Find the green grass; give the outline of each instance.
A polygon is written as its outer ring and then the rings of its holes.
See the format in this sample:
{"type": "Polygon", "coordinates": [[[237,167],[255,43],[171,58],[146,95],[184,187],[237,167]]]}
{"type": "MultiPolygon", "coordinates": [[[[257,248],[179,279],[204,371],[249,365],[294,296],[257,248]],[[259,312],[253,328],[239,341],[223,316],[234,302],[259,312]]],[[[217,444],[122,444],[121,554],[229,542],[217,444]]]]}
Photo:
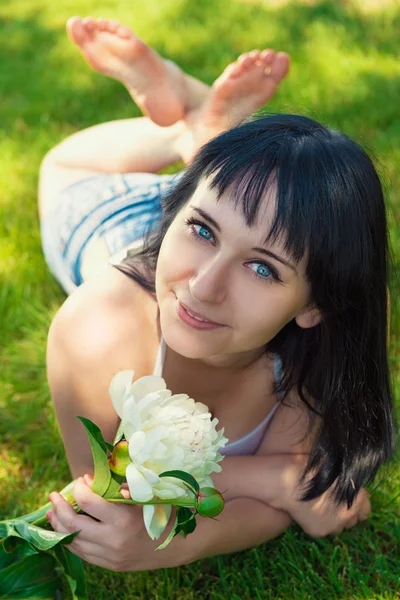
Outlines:
{"type": "MultiPolygon", "coordinates": [[[[0,362],[1,368],[0,391],[0,518],[26,512],[42,503],[51,490],[61,488],[70,478],[44,375],[46,335],[52,318],[65,296],[49,273],[42,257],[36,203],[37,173],[42,156],[69,133],[101,121],[140,115],[122,86],[90,71],[64,35],[65,19],[74,14],[114,17],[130,25],[158,50],[210,84],[226,64],[242,52],[255,47],[271,47],[288,51],[293,57],[293,71],[270,106],[270,110],[303,113],[348,133],[367,147],[378,160],[387,191],[391,237],[395,270],[400,265],[400,115],[400,64],[397,58],[400,11],[395,2],[376,3],[374,12],[359,9],[366,2],[281,2],[225,0],[165,0],[128,2],[124,0],[17,0],[0,6],[0,239],[0,362]]],[[[116,574],[90,566],[86,567],[90,598],[111,600],[140,599],[278,599],[339,598],[357,600],[400,597],[400,521],[399,517],[400,471],[398,461],[383,467],[372,488],[373,513],[368,521],[334,539],[310,539],[296,527],[268,545],[226,557],[206,560],[187,567],[150,573],[116,574]]],[[[393,282],[390,357],[394,388],[399,399],[400,318],[398,291],[393,282]]]]}

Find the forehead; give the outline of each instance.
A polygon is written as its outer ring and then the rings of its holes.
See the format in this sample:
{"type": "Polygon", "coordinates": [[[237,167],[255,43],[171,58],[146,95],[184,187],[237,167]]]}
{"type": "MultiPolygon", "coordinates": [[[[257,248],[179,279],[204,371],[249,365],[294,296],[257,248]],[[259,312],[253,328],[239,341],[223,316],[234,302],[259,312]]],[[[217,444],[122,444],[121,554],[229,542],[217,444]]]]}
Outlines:
{"type": "Polygon", "coordinates": [[[193,207],[198,207],[206,211],[216,220],[223,231],[225,223],[227,228],[233,228],[238,227],[243,231],[247,231],[247,235],[256,238],[260,243],[264,243],[270,231],[276,215],[276,187],[273,183],[266,189],[258,204],[254,218],[250,224],[248,218],[245,213],[246,197],[242,197],[238,194],[234,194],[234,190],[229,188],[220,196],[217,187],[211,187],[211,179],[203,178],[199,183],[195,191],[188,204],[193,207]]]}

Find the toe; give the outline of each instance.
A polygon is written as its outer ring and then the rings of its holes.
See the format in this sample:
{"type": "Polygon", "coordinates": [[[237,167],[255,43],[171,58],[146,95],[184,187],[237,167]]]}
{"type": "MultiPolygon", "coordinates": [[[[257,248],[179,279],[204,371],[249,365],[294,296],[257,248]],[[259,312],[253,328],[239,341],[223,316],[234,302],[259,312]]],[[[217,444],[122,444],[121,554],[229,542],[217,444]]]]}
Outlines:
{"type": "Polygon", "coordinates": [[[82,22],[85,29],[88,33],[92,33],[94,31],[95,27],[95,22],[93,18],[91,17],[86,17],[82,22]]]}
{"type": "Polygon", "coordinates": [[[237,62],[240,66],[242,71],[244,70],[245,71],[252,67],[254,63],[254,60],[249,52],[240,56],[237,62]]]}
{"type": "Polygon", "coordinates": [[[237,61],[236,62],[229,65],[227,67],[224,71],[224,76],[225,76],[232,79],[239,77],[242,72],[242,68],[241,64],[237,61]]]}
{"type": "Polygon", "coordinates": [[[279,52],[276,56],[271,66],[270,73],[271,76],[275,81],[280,82],[288,74],[290,66],[290,59],[289,55],[283,52],[279,52]]]}
{"type": "Polygon", "coordinates": [[[124,39],[128,39],[132,37],[132,31],[128,27],[121,25],[119,25],[116,31],[117,34],[120,38],[124,39]]]}
{"type": "Polygon", "coordinates": [[[275,55],[275,54],[274,50],[270,49],[266,49],[262,51],[260,55],[260,59],[265,66],[270,65],[271,65],[274,59],[275,55]]]}
{"type": "Polygon", "coordinates": [[[110,33],[116,33],[120,25],[119,21],[115,20],[111,20],[107,22],[107,31],[110,33]]]}
{"type": "Polygon", "coordinates": [[[98,18],[96,22],[97,28],[100,31],[106,31],[108,26],[108,20],[104,18],[98,18]]]}
{"type": "Polygon", "coordinates": [[[71,17],[66,24],[67,33],[72,42],[78,44],[82,42],[86,35],[86,33],[81,17],[71,17]]]}
{"type": "Polygon", "coordinates": [[[260,50],[256,49],[253,49],[249,54],[249,55],[254,62],[258,60],[260,57],[260,50]]]}

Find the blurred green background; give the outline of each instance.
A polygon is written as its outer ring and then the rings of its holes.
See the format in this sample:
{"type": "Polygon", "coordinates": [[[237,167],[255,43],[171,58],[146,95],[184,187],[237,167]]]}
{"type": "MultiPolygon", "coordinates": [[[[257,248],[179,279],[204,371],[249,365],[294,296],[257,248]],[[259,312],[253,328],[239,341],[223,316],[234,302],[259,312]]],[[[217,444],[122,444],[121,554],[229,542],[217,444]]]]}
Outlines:
{"type": "MultiPolygon", "coordinates": [[[[17,515],[41,505],[50,491],[61,488],[70,478],[48,393],[45,371],[45,350],[48,325],[66,296],[49,273],[42,257],[36,203],[37,175],[41,159],[48,150],[72,132],[99,122],[141,114],[121,85],[91,71],[65,36],[65,20],[74,14],[116,18],[129,26],[162,54],[178,63],[183,69],[211,84],[224,67],[245,50],[270,47],[288,52],[292,57],[292,72],[268,107],[273,111],[301,113],[342,130],[363,144],[376,158],[386,191],[395,273],[400,261],[400,74],[399,49],[400,7],[396,0],[333,1],[193,0],[135,0],[15,0],[0,4],[0,353],[0,519],[17,515]]],[[[371,487],[373,514],[368,521],[336,538],[310,539],[295,525],[279,540],[246,552],[202,561],[186,567],[149,573],[117,574],[86,566],[90,599],[227,599],[369,599],[398,598],[400,594],[400,470],[396,461],[384,467],[371,487]]],[[[394,273],[392,279],[392,312],[390,357],[394,388],[399,400],[400,312],[394,273]]]]}

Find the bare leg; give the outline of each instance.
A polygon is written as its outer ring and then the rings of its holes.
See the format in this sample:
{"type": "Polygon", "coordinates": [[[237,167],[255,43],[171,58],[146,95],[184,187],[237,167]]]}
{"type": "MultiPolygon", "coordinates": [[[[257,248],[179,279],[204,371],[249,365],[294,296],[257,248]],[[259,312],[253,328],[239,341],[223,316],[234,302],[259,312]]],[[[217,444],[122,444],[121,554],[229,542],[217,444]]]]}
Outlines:
{"type": "MultiPolygon", "coordinates": [[[[182,159],[187,164],[202,144],[227,129],[236,125],[270,99],[289,70],[289,56],[269,50],[261,51],[255,50],[242,56],[228,67],[210,88],[179,71],[164,66],[164,92],[169,87],[176,90],[175,100],[170,96],[170,105],[180,105],[184,112],[183,117],[173,125],[161,127],[148,118],[130,119],[110,122],[88,128],[69,137],[47,154],[41,166],[39,189],[39,211],[42,218],[60,191],[69,185],[90,176],[103,173],[148,172],[154,173],[182,159]]],[[[142,87],[141,98],[142,106],[157,119],[161,107],[157,104],[160,95],[158,88],[152,85],[151,76],[145,75],[147,59],[159,61],[164,65],[164,61],[151,50],[143,63],[138,59],[127,61],[127,55],[139,42],[132,32],[121,37],[115,42],[112,29],[122,27],[106,21],[100,25],[88,20],[83,31],[83,21],[75,18],[70,22],[69,33],[76,43],[80,34],[79,45],[87,60],[97,69],[119,80],[127,86],[135,100],[139,84],[147,79],[147,84],[142,87]],[[125,41],[130,49],[124,47],[125,41]]],[[[87,251],[82,270],[84,278],[92,273],[109,257],[104,244],[97,239],[87,251]]]]}
{"type": "MultiPolygon", "coordinates": [[[[176,147],[184,129],[184,124],[180,122],[170,127],[160,127],[145,117],[134,119],[119,120],[97,125],[71,135],[48,153],[42,162],[39,181],[39,213],[42,218],[59,192],[67,186],[87,177],[102,173],[147,172],[155,173],[163,168],[180,160],[181,155],[176,147]]],[[[188,138],[185,147],[191,142],[188,138]]]]}
{"type": "MultiPolygon", "coordinates": [[[[42,164],[39,188],[39,210],[41,217],[61,190],[74,182],[99,173],[138,172],[156,173],[163,168],[180,160],[188,163],[200,146],[216,135],[235,125],[265,103],[275,92],[280,82],[287,74],[290,60],[286,54],[266,50],[262,52],[256,50],[242,56],[228,67],[216,81],[201,104],[186,112],[182,120],[169,127],[160,127],[147,118],[129,119],[100,124],[72,135],[48,153],[42,164]]],[[[123,62],[122,71],[126,77],[127,67],[123,62]]]]}
{"type": "MultiPolygon", "coordinates": [[[[97,71],[118,80],[126,87],[134,101],[141,107],[142,111],[156,123],[165,126],[183,120],[197,109],[201,109],[201,120],[206,121],[201,125],[217,133],[233,126],[270,100],[276,91],[279,84],[289,71],[289,57],[284,53],[276,53],[270,49],[261,51],[257,50],[241,55],[238,60],[228,66],[214,83],[211,89],[202,82],[182,72],[176,64],[164,59],[135,35],[133,31],[115,21],[100,19],[72,17],[67,24],[67,31],[72,42],[78,46],[86,61],[97,71]]],[[[207,140],[209,131],[203,138],[207,140]]]]}

